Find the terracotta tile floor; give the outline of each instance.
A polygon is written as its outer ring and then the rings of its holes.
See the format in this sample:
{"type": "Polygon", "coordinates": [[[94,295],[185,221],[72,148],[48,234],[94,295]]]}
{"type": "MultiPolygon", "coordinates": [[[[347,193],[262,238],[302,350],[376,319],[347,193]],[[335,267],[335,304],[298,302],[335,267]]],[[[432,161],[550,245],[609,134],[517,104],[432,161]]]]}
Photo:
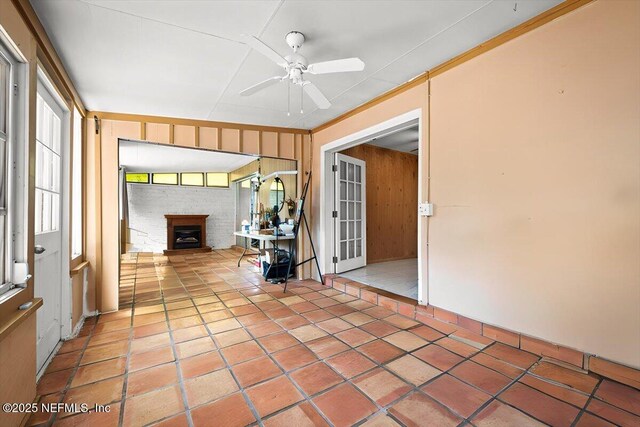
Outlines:
{"type": "Polygon", "coordinates": [[[273,426],[323,425],[408,426],[429,425],[522,426],[530,425],[579,426],[640,425],[640,390],[541,360],[534,355],[465,332],[463,341],[453,336],[449,325],[433,320],[428,326],[311,281],[293,282],[285,294],[281,286],[266,283],[248,267],[236,268],[237,253],[230,251],[165,258],[154,254],[128,254],[122,258],[120,311],[87,319],[78,338],[65,342],[37,386],[43,402],[71,402],[110,405],[111,413],[39,414],[32,416],[30,425],[80,425],[273,426]]]}

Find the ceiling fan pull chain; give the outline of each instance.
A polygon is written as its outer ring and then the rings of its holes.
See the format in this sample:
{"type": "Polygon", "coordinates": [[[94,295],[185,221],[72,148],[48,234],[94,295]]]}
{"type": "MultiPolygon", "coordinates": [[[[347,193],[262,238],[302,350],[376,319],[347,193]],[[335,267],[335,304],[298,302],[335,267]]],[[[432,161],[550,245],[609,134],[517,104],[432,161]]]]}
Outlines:
{"type": "Polygon", "coordinates": [[[287,116],[290,116],[290,106],[291,102],[290,95],[290,83],[288,79],[287,81],[287,116]]]}
{"type": "Polygon", "coordinates": [[[303,114],[304,114],[303,107],[303,97],[304,99],[303,92],[303,87],[301,84],[300,88],[301,92],[300,91],[301,95],[301,108],[300,113],[303,114]]]}

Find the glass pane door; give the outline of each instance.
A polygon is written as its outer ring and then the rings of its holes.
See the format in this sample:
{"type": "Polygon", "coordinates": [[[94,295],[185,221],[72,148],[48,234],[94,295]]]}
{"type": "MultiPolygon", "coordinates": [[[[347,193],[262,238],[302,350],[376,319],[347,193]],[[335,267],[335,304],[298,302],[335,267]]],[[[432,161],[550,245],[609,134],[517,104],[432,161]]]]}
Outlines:
{"type": "Polygon", "coordinates": [[[37,98],[36,162],[35,224],[36,234],[60,230],[60,224],[61,162],[61,119],[42,98],[38,93],[37,98]]]}
{"type": "Polygon", "coordinates": [[[336,196],[335,205],[337,213],[336,218],[336,243],[337,273],[364,266],[366,262],[365,256],[366,248],[365,241],[366,237],[365,226],[365,215],[366,211],[365,200],[365,162],[361,160],[340,154],[336,154],[336,196]]]}

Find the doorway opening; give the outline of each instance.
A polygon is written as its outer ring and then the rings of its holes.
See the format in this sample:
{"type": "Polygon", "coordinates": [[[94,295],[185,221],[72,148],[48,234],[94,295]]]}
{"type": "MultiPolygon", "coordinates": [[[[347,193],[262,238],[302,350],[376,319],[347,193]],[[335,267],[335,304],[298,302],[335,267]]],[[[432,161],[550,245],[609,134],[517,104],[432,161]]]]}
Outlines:
{"type": "Polygon", "coordinates": [[[274,172],[297,170],[297,161],[244,154],[176,146],[145,141],[118,139],[119,182],[118,186],[119,234],[119,306],[123,307],[143,299],[156,300],[164,283],[146,283],[140,268],[152,270],[155,266],[181,262],[186,257],[207,263],[224,259],[253,273],[263,272],[260,257],[266,256],[257,244],[249,254],[243,254],[248,239],[237,236],[254,221],[259,227],[277,213],[284,223],[294,215],[284,202],[297,199],[297,176],[288,174],[279,179],[266,177],[274,172]],[[260,176],[265,177],[261,185],[256,185],[260,176]]]}
{"type": "Polygon", "coordinates": [[[421,189],[420,145],[421,141],[420,122],[421,110],[415,110],[373,127],[325,145],[321,149],[322,175],[321,204],[321,222],[324,227],[322,242],[322,252],[326,271],[383,291],[423,303],[423,298],[420,249],[420,223],[418,213],[421,189]]]}

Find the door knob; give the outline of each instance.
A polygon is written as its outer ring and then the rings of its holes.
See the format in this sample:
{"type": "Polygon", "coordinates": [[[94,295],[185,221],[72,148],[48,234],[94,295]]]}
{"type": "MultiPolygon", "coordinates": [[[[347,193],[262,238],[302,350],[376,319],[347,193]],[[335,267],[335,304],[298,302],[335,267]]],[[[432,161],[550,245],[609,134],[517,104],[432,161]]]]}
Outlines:
{"type": "Polygon", "coordinates": [[[39,245],[36,245],[34,248],[35,255],[36,254],[41,254],[45,252],[46,250],[43,246],[39,245]]]}

